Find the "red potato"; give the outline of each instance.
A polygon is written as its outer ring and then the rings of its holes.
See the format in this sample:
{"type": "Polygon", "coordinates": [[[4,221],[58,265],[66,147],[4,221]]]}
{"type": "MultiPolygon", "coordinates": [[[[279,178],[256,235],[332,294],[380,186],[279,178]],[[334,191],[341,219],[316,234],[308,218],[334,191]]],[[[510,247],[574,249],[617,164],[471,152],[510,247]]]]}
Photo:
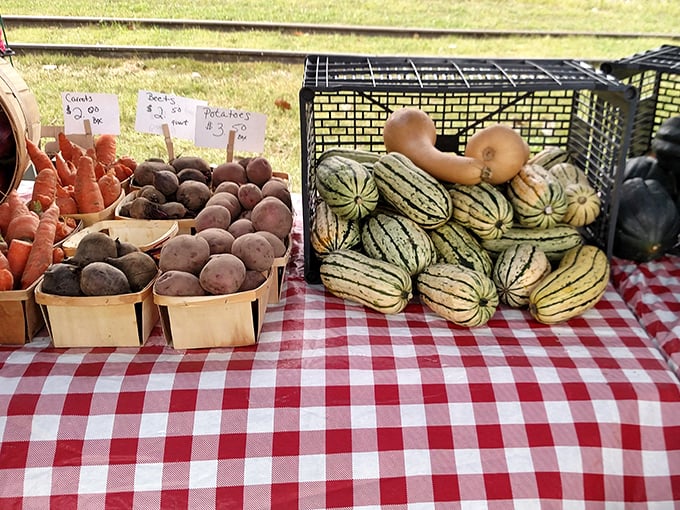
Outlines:
{"type": "Polygon", "coordinates": [[[265,183],[262,187],[262,197],[272,196],[277,198],[284,202],[288,208],[292,210],[292,201],[290,191],[286,183],[280,179],[272,178],[265,183]]]}
{"type": "Polygon", "coordinates": [[[231,253],[243,261],[247,269],[261,272],[268,271],[272,266],[274,258],[274,251],[271,244],[266,238],[256,232],[254,233],[247,233],[235,238],[231,248],[231,253]]]}
{"type": "Polygon", "coordinates": [[[248,182],[246,170],[243,166],[236,162],[225,162],[215,167],[212,172],[212,183],[214,188],[217,188],[222,182],[234,182],[240,185],[248,182]]]}
{"type": "Polygon", "coordinates": [[[247,270],[246,275],[244,281],[239,289],[239,292],[256,289],[262,285],[266,280],[266,275],[261,272],[252,270],[247,270]]]}
{"type": "Polygon", "coordinates": [[[171,270],[161,274],[154,284],[154,292],[161,295],[176,296],[201,296],[207,294],[200,284],[199,277],[191,273],[183,271],[171,270]]]}
{"type": "Polygon", "coordinates": [[[293,223],[293,216],[291,211],[282,201],[274,197],[264,197],[253,209],[250,219],[255,231],[268,231],[283,239],[287,238],[292,229],[293,223]]]}
{"type": "Polygon", "coordinates": [[[177,270],[189,272],[198,275],[210,257],[210,247],[207,240],[201,237],[188,234],[179,234],[165,242],[161,249],[159,257],[159,267],[162,272],[173,270],[177,270]]]}
{"type": "Polygon", "coordinates": [[[252,210],[257,203],[263,198],[262,191],[259,186],[253,183],[247,183],[241,185],[238,191],[237,197],[242,206],[246,210],[252,210]]]}
{"type": "Polygon", "coordinates": [[[287,250],[286,243],[276,235],[266,231],[258,231],[257,233],[262,236],[266,238],[272,246],[276,258],[284,256],[287,250]]]}
{"type": "Polygon", "coordinates": [[[268,160],[263,157],[254,157],[247,163],[246,170],[246,174],[249,182],[256,184],[260,187],[271,178],[273,173],[272,168],[268,160]]]}
{"type": "Polygon", "coordinates": [[[210,251],[211,255],[223,253],[230,253],[234,238],[232,234],[226,230],[221,228],[208,228],[196,233],[196,235],[205,239],[208,243],[210,247],[210,251]]]}
{"type": "Polygon", "coordinates": [[[239,218],[231,223],[228,229],[229,232],[236,238],[246,233],[256,232],[250,219],[244,218],[239,218]]]}
{"type": "Polygon", "coordinates": [[[220,295],[223,294],[230,294],[238,291],[245,279],[246,273],[246,268],[243,262],[236,256],[231,254],[212,255],[201,271],[199,277],[202,288],[210,294],[220,295]]]}
{"type": "Polygon", "coordinates": [[[219,205],[207,205],[195,216],[195,230],[198,232],[210,228],[220,228],[226,230],[231,223],[231,214],[228,208],[219,205]]]}
{"type": "Polygon", "coordinates": [[[224,181],[218,185],[214,189],[214,194],[220,193],[222,192],[226,192],[230,193],[235,196],[237,195],[240,184],[236,182],[230,181],[224,181]]]}
{"type": "Polygon", "coordinates": [[[226,192],[215,192],[206,204],[206,207],[212,205],[220,205],[227,208],[231,214],[232,219],[238,218],[242,211],[242,207],[236,195],[226,192]]]}

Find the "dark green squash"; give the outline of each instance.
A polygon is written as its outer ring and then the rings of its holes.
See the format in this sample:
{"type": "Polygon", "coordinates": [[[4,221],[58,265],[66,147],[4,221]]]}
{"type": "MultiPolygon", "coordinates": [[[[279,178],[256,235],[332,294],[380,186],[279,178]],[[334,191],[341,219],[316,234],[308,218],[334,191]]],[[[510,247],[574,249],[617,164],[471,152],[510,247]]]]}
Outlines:
{"type": "Polygon", "coordinates": [[[637,177],[644,179],[653,179],[661,182],[674,199],[678,195],[678,184],[676,174],[667,170],[659,164],[657,158],[647,155],[634,157],[627,160],[624,172],[624,180],[631,179],[637,177]]]}
{"type": "Polygon", "coordinates": [[[613,251],[614,255],[621,258],[638,262],[645,262],[659,258],[676,245],[680,231],[680,214],[673,199],[661,183],[653,179],[644,179],[636,177],[624,181],[620,189],[619,208],[615,232],[613,251]]]}
{"type": "Polygon", "coordinates": [[[680,174],[680,114],[665,120],[659,127],[652,140],[652,149],[661,167],[676,174],[680,174]]]}

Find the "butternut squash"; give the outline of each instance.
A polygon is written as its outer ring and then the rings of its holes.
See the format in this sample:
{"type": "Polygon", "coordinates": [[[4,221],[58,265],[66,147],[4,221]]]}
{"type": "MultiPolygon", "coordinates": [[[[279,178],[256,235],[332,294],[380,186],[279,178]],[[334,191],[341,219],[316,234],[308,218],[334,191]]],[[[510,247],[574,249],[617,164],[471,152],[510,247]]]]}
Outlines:
{"type": "Polygon", "coordinates": [[[434,122],[426,112],[417,108],[407,107],[395,111],[388,117],[383,128],[383,135],[386,152],[398,152],[409,158],[414,164],[437,179],[445,182],[469,185],[475,185],[486,179],[487,168],[483,162],[478,159],[440,151],[435,146],[437,134],[434,122]]]}
{"type": "Polygon", "coordinates": [[[481,160],[489,170],[488,176],[484,180],[492,184],[501,184],[510,180],[516,175],[528,160],[530,156],[529,146],[519,133],[509,126],[502,124],[492,124],[477,131],[467,140],[464,156],[481,160]]]}

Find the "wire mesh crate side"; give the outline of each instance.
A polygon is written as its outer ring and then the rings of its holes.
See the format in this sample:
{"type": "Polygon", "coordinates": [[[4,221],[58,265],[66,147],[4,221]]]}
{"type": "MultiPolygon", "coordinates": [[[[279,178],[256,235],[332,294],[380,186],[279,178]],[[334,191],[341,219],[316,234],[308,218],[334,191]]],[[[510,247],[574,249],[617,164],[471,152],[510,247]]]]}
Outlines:
{"type": "MultiPolygon", "coordinates": [[[[493,123],[505,123],[517,129],[535,153],[549,146],[564,147],[577,156],[577,161],[601,197],[601,213],[597,221],[583,230],[584,236],[602,247],[611,255],[614,229],[609,226],[615,220],[618,206],[617,193],[630,140],[630,131],[636,100],[634,88],[617,86],[612,89],[584,81],[582,89],[553,87],[524,90],[503,87],[493,91],[462,90],[399,89],[396,85],[389,90],[368,87],[364,89],[313,87],[303,88],[300,93],[303,141],[303,196],[307,209],[305,216],[305,232],[310,232],[316,200],[315,175],[316,161],[325,150],[337,146],[385,153],[381,130],[390,113],[402,107],[415,107],[426,111],[434,121],[438,136],[436,144],[439,149],[448,152],[463,153],[469,137],[479,129],[493,123]]],[[[309,244],[305,241],[306,278],[311,282],[318,282],[318,262],[309,244]]],[[[418,78],[425,79],[421,71],[418,78]]]]}
{"type": "Polygon", "coordinates": [[[629,146],[628,157],[634,157],[649,154],[651,150],[651,142],[655,133],[663,121],[673,116],[680,115],[680,46],[664,45],[657,48],[620,59],[614,62],[606,62],[601,65],[603,72],[610,74],[620,81],[637,89],[639,98],[629,146]]]}

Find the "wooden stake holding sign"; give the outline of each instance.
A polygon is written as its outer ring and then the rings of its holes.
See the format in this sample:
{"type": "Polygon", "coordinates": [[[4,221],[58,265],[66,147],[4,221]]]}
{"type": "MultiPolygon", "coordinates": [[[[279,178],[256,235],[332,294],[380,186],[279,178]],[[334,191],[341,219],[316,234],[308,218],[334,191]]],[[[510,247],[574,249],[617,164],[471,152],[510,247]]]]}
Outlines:
{"type": "Polygon", "coordinates": [[[236,132],[233,128],[229,132],[228,138],[227,149],[227,155],[226,162],[229,163],[233,161],[234,149],[234,144],[235,140],[236,132]]]}
{"type": "Polygon", "coordinates": [[[168,154],[168,161],[172,161],[175,159],[174,154],[174,147],[170,130],[169,125],[166,123],[162,125],[162,129],[164,136],[166,147],[168,154]]]}

